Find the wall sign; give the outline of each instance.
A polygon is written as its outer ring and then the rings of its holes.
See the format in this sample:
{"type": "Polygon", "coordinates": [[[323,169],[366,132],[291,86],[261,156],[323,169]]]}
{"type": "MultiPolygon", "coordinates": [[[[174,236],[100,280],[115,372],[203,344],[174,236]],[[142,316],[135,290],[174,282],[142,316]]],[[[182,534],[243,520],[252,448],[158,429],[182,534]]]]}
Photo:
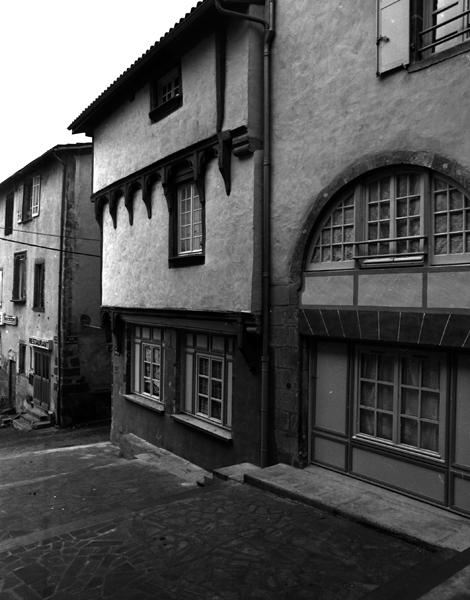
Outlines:
{"type": "Polygon", "coordinates": [[[47,350],[52,350],[53,345],[53,341],[51,340],[45,340],[37,338],[30,337],[29,342],[31,346],[36,347],[47,350]]]}
{"type": "Polygon", "coordinates": [[[3,313],[3,324],[6,325],[10,325],[17,326],[18,322],[18,320],[17,316],[9,315],[3,313]]]}

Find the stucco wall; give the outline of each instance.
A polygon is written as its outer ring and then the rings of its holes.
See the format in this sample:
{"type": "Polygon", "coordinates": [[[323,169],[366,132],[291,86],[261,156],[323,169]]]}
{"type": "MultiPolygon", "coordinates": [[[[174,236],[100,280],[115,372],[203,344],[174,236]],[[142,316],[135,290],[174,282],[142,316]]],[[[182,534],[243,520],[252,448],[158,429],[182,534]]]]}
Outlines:
{"type": "MultiPolygon", "coordinates": [[[[211,35],[181,57],[181,70],[183,93],[183,105],[177,110],[156,123],[151,123],[149,118],[150,102],[150,88],[148,84],[136,91],[135,96],[115,110],[94,132],[94,175],[93,190],[97,191],[119,179],[164,157],[216,133],[216,112],[215,38],[211,35]]],[[[227,62],[225,128],[233,128],[246,124],[248,109],[247,90],[248,38],[246,26],[236,25],[229,27],[227,43],[227,62]]]]}
{"type": "Polygon", "coordinates": [[[115,230],[106,205],[103,216],[103,245],[105,249],[103,256],[103,305],[112,306],[150,308],[183,308],[189,310],[209,310],[234,311],[251,310],[251,304],[254,242],[253,237],[254,161],[232,159],[232,194],[226,197],[224,185],[215,160],[208,165],[205,182],[206,190],[206,232],[205,265],[168,269],[168,251],[169,217],[168,208],[161,184],[157,183],[154,187],[152,197],[152,218],[149,219],[139,191],[134,201],[134,223],[130,227],[128,215],[122,197],[119,204],[115,230]]]}
{"type": "MultiPolygon", "coordinates": [[[[33,173],[41,175],[41,196],[40,215],[26,223],[17,224],[17,213],[22,207],[16,204],[18,198],[15,197],[13,232],[7,237],[9,241],[0,243],[0,265],[3,269],[4,279],[1,311],[18,318],[17,326],[8,325],[0,327],[2,364],[5,369],[9,356],[18,363],[18,346],[20,341],[27,345],[26,360],[26,376],[31,367],[29,337],[51,340],[57,335],[59,252],[52,250],[59,248],[60,234],[60,206],[62,190],[62,169],[58,162],[52,161],[49,165],[33,173]],[[23,304],[11,302],[13,286],[14,253],[26,250],[27,258],[26,302],[23,304]],[[43,260],[45,264],[45,312],[32,311],[34,284],[34,265],[36,260],[43,260]],[[23,242],[34,245],[27,247],[23,242]]],[[[17,383],[17,398],[19,403],[27,395],[32,393],[32,388],[24,375],[19,375],[17,383]]],[[[0,197],[0,210],[4,215],[5,196],[0,197]]],[[[55,347],[52,353],[51,372],[54,366],[55,347]]],[[[55,381],[54,373],[51,380],[55,381]]]]}
{"type": "Polygon", "coordinates": [[[398,150],[436,152],[470,169],[470,137],[467,132],[470,119],[470,105],[462,100],[468,95],[468,78],[470,71],[470,54],[463,54],[413,73],[402,70],[389,74],[381,79],[376,76],[376,0],[365,0],[353,4],[337,0],[322,3],[309,0],[281,1],[277,4],[277,33],[274,44],[273,82],[273,167],[274,171],[273,196],[273,230],[274,282],[287,282],[293,251],[315,197],[349,165],[367,155],[398,150]]]}

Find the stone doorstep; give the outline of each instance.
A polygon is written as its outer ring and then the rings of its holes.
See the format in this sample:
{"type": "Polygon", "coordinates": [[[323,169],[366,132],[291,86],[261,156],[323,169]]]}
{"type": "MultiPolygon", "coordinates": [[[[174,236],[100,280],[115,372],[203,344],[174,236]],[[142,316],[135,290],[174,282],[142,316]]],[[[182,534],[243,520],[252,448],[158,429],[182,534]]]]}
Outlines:
{"type": "MultiPolygon", "coordinates": [[[[470,519],[437,507],[327,469],[311,465],[302,470],[281,463],[265,468],[249,468],[243,475],[244,482],[295,500],[300,501],[389,532],[411,541],[440,548],[461,552],[470,547],[470,519]]],[[[232,469],[242,466],[235,465],[232,469]]]]}

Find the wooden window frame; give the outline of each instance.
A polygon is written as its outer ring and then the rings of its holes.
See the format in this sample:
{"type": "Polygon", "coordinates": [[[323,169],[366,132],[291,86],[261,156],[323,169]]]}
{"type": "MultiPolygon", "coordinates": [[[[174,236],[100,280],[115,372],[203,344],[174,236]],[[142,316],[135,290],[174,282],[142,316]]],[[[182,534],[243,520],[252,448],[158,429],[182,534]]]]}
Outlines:
{"type": "MultiPolygon", "coordinates": [[[[388,350],[382,349],[372,346],[361,346],[356,347],[354,365],[354,414],[353,439],[384,447],[393,448],[401,452],[436,460],[443,461],[447,458],[446,440],[448,393],[448,367],[446,357],[443,353],[437,353],[404,349],[388,350]],[[430,422],[436,425],[436,420],[427,419],[421,416],[415,417],[404,413],[401,408],[402,390],[410,388],[409,384],[404,384],[402,380],[402,359],[411,357],[438,360],[440,365],[439,407],[438,430],[438,450],[436,451],[400,442],[400,431],[401,419],[417,420],[420,424],[430,422]],[[361,377],[361,357],[366,354],[371,354],[377,357],[386,356],[394,360],[394,373],[392,382],[384,382],[393,388],[393,406],[392,411],[387,411],[380,408],[369,408],[375,413],[391,414],[393,419],[393,432],[392,439],[388,439],[375,435],[368,434],[360,431],[360,388],[361,380],[368,382],[361,377]]],[[[420,398],[424,386],[420,382],[419,389],[420,398]]],[[[383,385],[382,381],[377,378],[377,385],[383,385]]]]}
{"type": "Polygon", "coordinates": [[[45,308],[45,260],[37,260],[34,265],[34,280],[33,303],[33,310],[39,312],[44,312],[45,308]]]}
{"type": "Polygon", "coordinates": [[[164,333],[163,329],[157,327],[142,325],[134,325],[131,331],[131,361],[130,394],[141,396],[156,403],[157,405],[164,406],[163,370],[164,368],[164,333]],[[150,361],[150,377],[145,376],[144,363],[149,362],[145,360],[145,348],[149,348],[152,353],[157,349],[159,354],[159,363],[150,361]],[[145,392],[145,380],[150,380],[151,387],[154,381],[158,380],[159,390],[158,396],[152,393],[145,392]],[[159,370],[159,378],[153,376],[153,366],[158,364],[159,370]]]}
{"type": "Polygon", "coordinates": [[[182,106],[183,100],[183,92],[181,72],[181,66],[178,64],[159,76],[151,85],[150,102],[150,109],[149,116],[152,123],[158,122],[182,106]]]}
{"type": "Polygon", "coordinates": [[[200,420],[230,431],[232,423],[232,391],[234,340],[230,337],[206,333],[186,333],[183,347],[184,399],[180,406],[181,412],[200,420]],[[208,400],[208,412],[201,411],[199,399],[200,393],[200,376],[208,378],[208,388],[206,396],[208,400]],[[222,379],[212,377],[212,361],[222,362],[222,379]],[[212,397],[212,385],[215,380],[222,382],[222,391],[220,399],[212,397]],[[221,418],[216,418],[212,416],[211,399],[221,403],[221,418]],[[209,363],[208,376],[199,373],[200,359],[206,359],[209,363]]]}
{"type": "Polygon", "coordinates": [[[27,268],[27,255],[26,251],[14,253],[13,283],[12,297],[11,301],[17,303],[25,303],[26,301],[27,268]]]}
{"type": "MultiPolygon", "coordinates": [[[[430,170],[429,169],[401,168],[384,169],[372,175],[366,176],[349,188],[329,206],[315,231],[307,256],[307,269],[311,271],[332,271],[357,267],[364,268],[404,267],[409,266],[453,264],[470,264],[470,195],[453,181],[445,176],[430,170]],[[373,239],[368,239],[367,231],[368,219],[368,194],[372,183],[390,176],[392,187],[396,185],[399,176],[419,176],[419,190],[420,204],[419,213],[420,223],[420,236],[410,236],[419,243],[419,248],[412,252],[401,252],[397,250],[397,244],[406,243],[407,237],[402,238],[396,237],[396,228],[398,220],[405,218],[396,215],[397,202],[404,199],[391,190],[390,215],[388,220],[390,228],[389,244],[390,252],[386,254],[370,254],[367,249],[371,244],[378,243],[373,239]],[[354,260],[322,262],[312,262],[323,231],[335,209],[347,197],[354,193],[355,217],[354,229],[355,233],[354,244],[356,248],[354,260]],[[455,191],[463,196],[462,209],[448,209],[447,213],[462,211],[462,229],[457,232],[449,229],[441,232],[435,232],[435,196],[437,192],[434,186],[436,180],[443,180],[451,191],[455,191]],[[461,235],[463,240],[463,248],[469,248],[468,252],[441,254],[435,253],[435,238],[443,236],[461,235]]],[[[418,215],[409,214],[405,217],[413,219],[418,215]]],[[[405,197],[413,198],[417,196],[413,194],[405,197]]]]}

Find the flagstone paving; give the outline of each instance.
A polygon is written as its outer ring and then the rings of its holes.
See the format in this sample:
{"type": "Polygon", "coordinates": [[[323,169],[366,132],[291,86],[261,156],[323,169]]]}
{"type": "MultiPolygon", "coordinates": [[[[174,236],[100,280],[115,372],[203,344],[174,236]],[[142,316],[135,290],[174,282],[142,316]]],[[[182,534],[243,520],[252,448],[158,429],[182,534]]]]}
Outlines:
{"type": "Polygon", "coordinates": [[[281,599],[285,600],[362,598],[389,581],[404,577],[416,567],[438,558],[440,554],[317,509],[239,483],[218,481],[205,487],[194,486],[146,461],[122,459],[111,444],[98,444],[89,447],[25,454],[0,460],[0,600],[58,599],[77,600],[195,600],[281,599]]]}

